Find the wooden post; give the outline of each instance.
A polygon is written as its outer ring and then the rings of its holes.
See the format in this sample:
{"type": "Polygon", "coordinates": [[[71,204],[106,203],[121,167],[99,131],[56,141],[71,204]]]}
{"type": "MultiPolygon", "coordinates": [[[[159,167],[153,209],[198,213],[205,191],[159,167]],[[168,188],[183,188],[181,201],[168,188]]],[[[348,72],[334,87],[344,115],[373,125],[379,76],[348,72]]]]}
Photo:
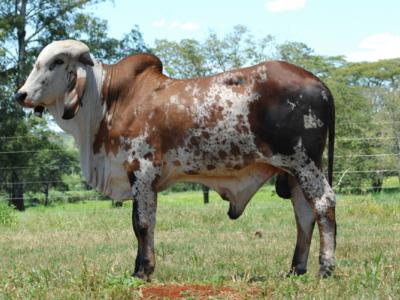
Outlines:
{"type": "Polygon", "coordinates": [[[204,204],[208,204],[209,202],[209,188],[207,186],[203,185],[202,184],[203,196],[204,204]]]}

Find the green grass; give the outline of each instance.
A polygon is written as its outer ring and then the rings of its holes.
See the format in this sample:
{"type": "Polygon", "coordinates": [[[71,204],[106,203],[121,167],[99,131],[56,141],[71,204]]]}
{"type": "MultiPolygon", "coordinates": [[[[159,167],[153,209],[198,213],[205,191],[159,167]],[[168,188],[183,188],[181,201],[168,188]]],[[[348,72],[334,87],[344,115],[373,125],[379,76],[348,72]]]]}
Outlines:
{"type": "Polygon", "coordinates": [[[125,203],[122,209],[111,208],[110,202],[86,202],[48,207],[36,207],[19,214],[16,223],[10,226],[0,226],[0,299],[59,299],[94,298],[135,299],[140,297],[139,287],[145,285],[196,283],[230,287],[244,297],[249,290],[256,291],[256,298],[388,299],[400,298],[400,195],[387,193],[374,196],[338,196],[337,216],[338,226],[337,257],[337,268],[333,277],[325,280],[318,280],[315,276],[318,269],[318,234],[315,230],[309,262],[309,273],[303,276],[286,278],[294,248],[296,233],[293,212],[290,201],[279,199],[272,191],[271,187],[265,187],[256,194],[243,215],[237,221],[231,221],[227,216],[228,203],[219,199],[215,193],[211,193],[211,204],[203,205],[201,192],[160,194],[156,233],[156,271],[150,284],[141,282],[130,277],[133,266],[136,245],[131,226],[131,202],[125,203]],[[254,235],[257,230],[262,232],[261,238],[254,235]]]}

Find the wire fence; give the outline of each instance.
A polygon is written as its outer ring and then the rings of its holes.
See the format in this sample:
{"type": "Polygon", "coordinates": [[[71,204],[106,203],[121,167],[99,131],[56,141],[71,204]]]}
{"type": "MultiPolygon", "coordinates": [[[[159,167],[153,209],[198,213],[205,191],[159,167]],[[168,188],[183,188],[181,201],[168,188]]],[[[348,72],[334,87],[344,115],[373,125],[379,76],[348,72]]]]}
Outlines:
{"type": "MultiPolygon", "coordinates": [[[[379,143],[379,146],[394,145],[395,141],[400,141],[400,136],[390,136],[362,137],[338,137],[335,139],[336,145],[336,151],[341,149],[340,144],[348,142],[379,143]]],[[[365,176],[369,174],[373,174],[387,176],[398,176],[400,179],[400,166],[399,169],[392,168],[356,170],[351,169],[341,170],[334,170],[334,174],[343,179],[344,176],[355,175],[365,176]]],[[[15,170],[37,170],[42,171],[47,169],[62,168],[79,168],[79,164],[73,163],[32,165],[0,166],[0,173],[15,170]]],[[[400,153],[392,153],[385,152],[381,153],[355,153],[339,155],[335,155],[335,159],[365,159],[396,158],[400,157],[400,153]]],[[[392,190],[400,189],[400,185],[384,185],[377,188],[376,186],[345,186],[341,187],[340,183],[333,188],[342,192],[360,191],[392,190]]],[[[65,182],[62,180],[38,180],[34,181],[0,182],[0,187],[10,188],[14,185],[23,185],[29,187],[37,185],[48,185],[52,186],[65,182]]],[[[7,151],[0,151],[0,155],[25,155],[38,153],[42,151],[53,152],[62,152],[58,149],[45,148],[40,150],[32,149],[11,150],[7,151]]],[[[396,124],[400,125],[400,121],[376,122],[347,122],[343,121],[336,124],[337,127],[344,126],[350,126],[370,124],[383,125],[396,124]]],[[[6,143],[10,141],[37,138],[37,136],[30,134],[17,136],[4,136],[0,137],[0,143],[6,143]]],[[[67,195],[63,196],[52,196],[52,199],[67,199],[72,197],[76,199],[78,196],[67,195]]],[[[68,193],[82,193],[82,189],[78,191],[71,191],[68,193]]],[[[82,195],[82,199],[90,200],[92,199],[82,195]]],[[[103,196],[97,196],[93,199],[98,199],[103,196]]],[[[372,145],[369,150],[376,146],[372,145]]]]}

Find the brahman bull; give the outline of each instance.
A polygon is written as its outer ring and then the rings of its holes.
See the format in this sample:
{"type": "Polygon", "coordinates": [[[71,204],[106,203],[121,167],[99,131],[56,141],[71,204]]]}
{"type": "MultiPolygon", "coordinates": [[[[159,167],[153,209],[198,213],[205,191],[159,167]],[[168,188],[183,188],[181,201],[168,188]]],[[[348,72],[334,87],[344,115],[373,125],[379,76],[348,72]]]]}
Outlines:
{"type": "Polygon", "coordinates": [[[134,199],[132,217],[134,232],[138,241],[137,256],[133,275],[148,280],[155,268],[154,243],[154,230],[156,219],[157,193],[178,181],[185,181],[201,183],[215,190],[221,197],[229,202],[228,216],[234,220],[241,215],[249,201],[261,186],[275,174],[279,175],[277,188],[279,195],[291,197],[297,225],[297,242],[291,268],[292,274],[302,274],[306,272],[309,251],[315,220],[318,224],[320,235],[319,275],[325,277],[333,272],[336,233],[335,210],[335,195],[330,186],[332,174],[334,135],[334,104],[330,91],[318,78],[303,69],[282,61],[268,61],[254,66],[222,73],[214,76],[180,80],[170,78],[162,73],[162,63],[156,56],[148,54],[131,55],[113,65],[103,64],[90,56],[88,47],[80,41],[67,40],[53,42],[42,50],[27,80],[15,95],[16,100],[25,107],[35,108],[35,112],[40,115],[45,106],[60,127],[73,136],[79,148],[82,171],[88,183],[99,191],[115,199],[134,199]],[[322,172],[321,161],[328,133],[329,133],[328,182],[322,172]]]}

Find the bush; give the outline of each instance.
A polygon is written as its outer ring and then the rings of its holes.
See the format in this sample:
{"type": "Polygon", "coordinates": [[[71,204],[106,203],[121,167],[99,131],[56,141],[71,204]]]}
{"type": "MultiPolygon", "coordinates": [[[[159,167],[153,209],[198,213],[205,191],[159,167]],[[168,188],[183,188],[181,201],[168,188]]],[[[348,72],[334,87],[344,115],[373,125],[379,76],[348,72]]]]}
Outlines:
{"type": "Polygon", "coordinates": [[[17,216],[13,207],[10,206],[6,203],[2,201],[0,201],[0,226],[10,226],[16,224],[17,220],[17,216]]]}

